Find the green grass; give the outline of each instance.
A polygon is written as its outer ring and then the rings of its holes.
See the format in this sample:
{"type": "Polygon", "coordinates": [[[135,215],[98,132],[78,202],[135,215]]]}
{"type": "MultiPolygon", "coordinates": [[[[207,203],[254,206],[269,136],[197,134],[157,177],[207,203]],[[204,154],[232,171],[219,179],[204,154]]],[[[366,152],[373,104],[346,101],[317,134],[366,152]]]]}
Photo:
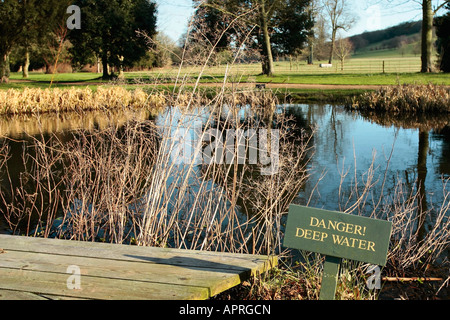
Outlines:
{"type": "MultiPolygon", "coordinates": [[[[385,60],[375,59],[351,59],[345,63],[344,72],[335,67],[328,69],[320,68],[318,63],[309,67],[305,62],[294,64],[286,61],[276,62],[275,67],[276,74],[272,77],[260,75],[260,64],[236,65],[232,66],[227,77],[228,81],[282,84],[309,84],[332,85],[350,85],[354,86],[365,85],[372,85],[376,86],[404,84],[429,84],[427,83],[450,85],[450,75],[441,73],[431,74],[424,74],[417,72],[395,72],[395,69],[401,70],[410,68],[415,69],[420,68],[420,58],[408,57],[401,59],[390,59],[385,57],[385,60]],[[386,73],[382,73],[383,60],[386,73]]],[[[102,80],[100,74],[92,73],[66,73],[53,75],[31,72],[29,78],[24,80],[21,73],[12,73],[8,84],[0,84],[0,89],[8,89],[12,88],[19,89],[26,87],[48,88],[53,77],[52,87],[64,88],[78,85],[95,87],[99,84],[108,85],[112,82],[102,80]]],[[[130,88],[135,87],[135,82],[139,83],[167,85],[174,82],[178,74],[178,68],[155,70],[144,72],[133,72],[125,73],[127,84],[130,88]]],[[[225,66],[207,68],[201,79],[202,83],[213,82],[220,83],[224,82],[225,66]]],[[[184,67],[181,72],[182,78],[186,76],[187,82],[195,82],[200,72],[200,67],[184,67]]]]}
{"type": "Polygon", "coordinates": [[[41,89],[49,88],[53,77],[53,81],[52,88],[69,88],[75,85],[82,85],[84,84],[94,90],[98,86],[93,82],[101,82],[101,75],[93,73],[63,73],[54,75],[35,72],[30,72],[29,78],[25,79],[22,77],[22,73],[15,72],[10,74],[9,83],[0,84],[0,90],[15,89],[22,89],[26,87],[31,88],[43,88],[41,89]]]}
{"type": "Polygon", "coordinates": [[[276,83],[305,84],[316,84],[339,85],[386,85],[409,84],[426,84],[430,83],[439,84],[450,85],[450,75],[441,73],[437,74],[406,73],[396,74],[386,74],[379,73],[375,74],[325,74],[321,75],[309,74],[278,74],[272,77],[262,76],[257,76],[256,78],[257,82],[265,83],[269,82],[276,83]]]}
{"type": "Polygon", "coordinates": [[[88,82],[97,81],[101,81],[101,75],[94,73],[62,73],[53,75],[49,74],[30,72],[29,74],[29,78],[25,79],[22,77],[22,73],[15,72],[17,73],[11,73],[10,80],[18,80],[34,82],[41,82],[50,83],[53,77],[53,82],[83,82],[90,81],[88,82]]]}
{"type": "Polygon", "coordinates": [[[351,57],[354,59],[371,59],[375,58],[380,59],[394,59],[413,58],[420,59],[420,54],[415,54],[413,44],[408,44],[410,45],[406,45],[404,49],[388,49],[372,50],[374,51],[368,50],[360,51],[356,53],[351,57]]]}

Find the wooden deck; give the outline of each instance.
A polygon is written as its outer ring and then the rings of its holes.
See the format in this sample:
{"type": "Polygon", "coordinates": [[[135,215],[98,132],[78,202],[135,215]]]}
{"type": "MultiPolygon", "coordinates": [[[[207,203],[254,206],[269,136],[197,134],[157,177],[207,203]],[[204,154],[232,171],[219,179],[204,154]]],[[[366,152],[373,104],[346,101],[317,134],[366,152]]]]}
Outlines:
{"type": "Polygon", "coordinates": [[[0,299],[14,300],[47,299],[96,299],[107,300],[111,299],[130,300],[142,299],[149,300],[201,300],[210,298],[239,284],[254,274],[265,272],[277,264],[276,257],[269,257],[156,248],[51,239],[21,237],[5,235],[0,235],[0,299]],[[77,284],[78,279],[81,289],[73,289],[77,284]],[[81,272],[78,278],[77,269],[81,272]],[[69,269],[72,265],[76,269],[69,269]]]}

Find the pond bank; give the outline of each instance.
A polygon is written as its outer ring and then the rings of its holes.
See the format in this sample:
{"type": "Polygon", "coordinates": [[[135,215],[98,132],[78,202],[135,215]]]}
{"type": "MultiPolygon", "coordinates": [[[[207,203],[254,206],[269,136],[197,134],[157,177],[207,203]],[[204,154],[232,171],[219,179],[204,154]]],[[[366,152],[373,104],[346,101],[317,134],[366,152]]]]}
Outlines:
{"type": "MultiPolygon", "coordinates": [[[[370,157],[372,149],[384,150],[385,145],[388,149],[393,143],[389,140],[380,142],[379,140],[387,136],[391,139],[395,135],[397,130],[386,131],[385,129],[380,126],[375,126],[372,118],[370,122],[365,120],[357,115],[348,113],[342,106],[339,108],[331,108],[328,106],[313,107],[315,106],[295,106],[288,106],[285,108],[291,108],[290,112],[286,113],[286,115],[293,116],[298,126],[302,128],[307,127],[314,122],[319,123],[324,130],[314,135],[314,142],[317,147],[316,150],[316,157],[309,162],[321,171],[319,166],[324,165],[330,164],[330,169],[335,169],[328,172],[327,179],[331,174],[331,180],[339,181],[340,177],[338,174],[336,179],[333,178],[336,168],[340,169],[340,164],[337,168],[336,164],[336,160],[345,159],[351,159],[355,154],[359,156],[369,156],[369,159],[358,159],[358,167],[364,171],[358,170],[358,177],[367,177],[364,172],[370,165],[372,160],[370,157]],[[328,157],[323,161],[319,162],[319,156],[328,157]],[[359,120],[356,126],[354,121],[359,119],[359,120]],[[374,144],[373,140],[377,140],[378,144],[374,144]],[[359,131],[353,132],[356,127],[359,131]],[[367,163],[362,161],[365,160],[370,161],[367,163]]],[[[129,158],[128,154],[136,155],[137,154],[142,154],[142,159],[148,159],[149,152],[142,152],[138,150],[138,146],[145,146],[149,143],[142,143],[152,138],[148,133],[149,126],[143,127],[139,126],[136,127],[137,131],[129,127],[130,130],[125,130],[126,135],[121,131],[115,131],[110,134],[106,135],[99,132],[94,136],[90,131],[84,134],[81,139],[77,139],[75,145],[72,141],[72,147],[68,149],[65,147],[61,149],[66,154],[75,161],[68,162],[74,164],[83,163],[97,165],[100,159],[105,160],[101,163],[107,164],[107,161],[113,160],[110,165],[104,167],[100,166],[93,168],[103,176],[108,176],[108,181],[121,182],[133,182],[137,189],[141,184],[137,180],[135,184],[132,179],[134,179],[139,175],[133,174],[127,175],[135,168],[143,162],[139,161],[135,161],[134,157],[129,158]],[[98,145],[98,141],[106,141],[101,144],[101,150],[106,150],[115,156],[109,157],[107,153],[103,157],[99,157],[99,153],[92,147],[89,154],[86,147],[90,147],[89,141],[89,137],[96,138],[91,140],[98,145]],[[128,137],[133,137],[137,135],[138,137],[142,137],[143,140],[132,140],[128,141],[128,137]],[[121,170],[126,168],[126,171],[120,172],[115,170],[121,170]],[[127,167],[122,164],[128,163],[132,161],[127,167]],[[95,161],[91,161],[90,159],[95,159],[95,161]],[[110,169],[114,167],[114,171],[110,169]],[[134,141],[138,143],[133,143],[134,141]]],[[[414,148],[418,143],[419,140],[416,132],[404,132],[404,130],[400,130],[396,151],[401,151],[402,156],[398,166],[399,161],[393,158],[390,162],[390,168],[396,169],[396,164],[400,171],[406,175],[405,179],[409,182],[410,186],[405,186],[406,190],[414,188],[414,175],[417,173],[416,164],[418,150],[414,148]],[[406,156],[406,153],[405,150],[411,153],[406,156]],[[409,159],[410,163],[405,160],[409,159]]],[[[245,190],[243,187],[239,195],[245,195],[247,202],[258,203],[264,203],[259,200],[252,195],[248,196],[248,191],[254,190],[258,192],[267,185],[268,187],[274,184],[269,178],[262,181],[253,180],[260,177],[257,177],[248,175],[245,188],[245,190]]],[[[338,193],[332,190],[326,191],[334,186],[326,180],[322,180],[321,186],[319,185],[321,197],[317,197],[311,198],[317,203],[310,203],[314,206],[316,205],[321,206],[321,203],[316,201],[323,201],[329,204],[336,205],[336,196],[338,193]],[[329,193],[331,201],[327,201],[326,197],[329,193]]],[[[207,175],[208,180],[212,183],[214,182],[216,187],[213,189],[217,190],[221,186],[226,190],[232,190],[233,184],[229,179],[222,178],[226,168],[212,167],[209,170],[216,170],[216,173],[207,175]]],[[[284,283],[282,287],[287,293],[290,290],[289,285],[296,286],[300,286],[302,282],[311,280],[303,277],[301,281],[294,282],[292,277],[285,275],[281,275],[281,272],[274,274],[273,283],[274,281],[275,288],[279,288],[282,281],[284,283]]],[[[100,187],[110,187],[108,184],[108,186],[98,185],[98,190],[105,190],[107,191],[98,194],[111,194],[113,199],[123,199],[126,203],[134,194],[128,195],[129,185],[127,184],[121,189],[115,190],[114,188],[108,189],[103,189],[100,187]],[[122,193],[126,196],[116,196],[122,193]],[[120,193],[115,192],[120,190],[120,193]]],[[[70,190],[77,191],[77,185],[89,186],[94,185],[88,180],[92,177],[89,176],[77,177],[74,173],[66,176],[71,178],[65,182],[70,184],[71,188],[63,188],[66,190],[70,190]],[[73,185],[75,181],[80,181],[80,183],[73,185]]],[[[81,210],[84,206],[88,208],[94,208],[99,215],[102,215],[103,211],[101,206],[90,206],[88,200],[84,204],[74,200],[74,204],[71,208],[71,215],[69,218],[75,221],[75,214],[79,214],[82,219],[82,212],[87,210],[81,210]],[[74,209],[80,209],[80,213],[76,210],[74,209]]],[[[433,157],[433,162],[437,162],[434,160],[441,154],[436,154],[437,151],[436,144],[442,145],[442,159],[446,158],[445,153],[446,148],[444,148],[448,142],[447,136],[436,138],[430,132],[430,144],[434,150],[433,157]]],[[[123,208],[122,203],[116,203],[109,207],[105,214],[113,221],[117,221],[119,227],[122,220],[114,214],[118,212],[118,208],[123,208]]],[[[351,198],[348,203],[345,197],[349,198],[349,195],[356,194],[351,191],[354,190],[350,188],[347,194],[342,194],[339,204],[343,209],[354,203],[363,203],[362,200],[353,201],[351,198]]],[[[320,178],[315,179],[312,176],[311,183],[304,183],[300,192],[305,193],[309,199],[310,190],[313,192],[317,182],[320,178]]],[[[203,226],[207,224],[200,221],[198,225],[192,227],[192,230],[201,230],[197,237],[202,241],[209,238],[204,236],[209,231],[209,227],[205,229],[203,226]]],[[[213,197],[222,196],[225,198],[226,194],[222,195],[212,194],[210,199],[208,193],[212,190],[208,187],[213,184],[208,183],[203,185],[202,189],[205,193],[205,200],[208,201],[213,202],[213,197]]],[[[395,184],[389,185],[391,174],[387,174],[386,185],[386,190],[389,196],[398,194],[394,192],[397,185],[395,184]]],[[[155,179],[162,182],[169,181],[166,177],[171,177],[175,175],[180,176],[175,170],[172,174],[167,174],[161,173],[161,176],[155,176],[155,179]]],[[[189,200],[189,195],[185,196],[174,191],[170,191],[171,193],[176,194],[179,200],[178,206],[184,205],[186,199],[189,200]]],[[[165,123],[167,119],[172,119],[177,120],[173,113],[168,113],[166,117],[160,117],[160,123],[165,123]]],[[[76,199],[84,199],[94,192],[82,192],[81,191],[76,195],[76,199]]],[[[184,241],[184,238],[190,239],[191,234],[191,229],[186,229],[181,236],[184,237],[179,241],[184,241]]],[[[186,129],[181,125],[185,125],[190,122],[191,122],[189,113],[186,117],[185,122],[177,122],[181,129],[186,129]]],[[[265,295],[262,291],[253,297],[258,298],[271,298],[269,294],[265,295]]],[[[281,194],[276,192],[278,190],[264,190],[261,194],[274,194],[274,195],[281,194]]],[[[58,144],[48,146],[46,151],[54,153],[58,144]]],[[[133,207],[129,206],[130,212],[125,212],[126,216],[133,214],[132,209],[134,210],[137,206],[133,203],[133,207]]],[[[224,212],[223,218],[219,216],[218,221],[225,221],[228,217],[228,212],[224,212]]],[[[430,166],[427,181],[431,183],[432,174],[433,170],[430,166]]],[[[212,234],[219,234],[224,231],[219,227],[217,230],[211,229],[212,234]]],[[[402,202],[394,202],[392,208],[396,205],[399,209],[404,210],[400,207],[405,203],[402,202]]],[[[240,204],[239,196],[235,196],[233,201],[231,197],[232,203],[240,204]]],[[[263,228],[262,232],[255,232],[255,234],[266,234],[268,229],[270,233],[271,228],[267,229],[263,228]]],[[[74,172],[85,172],[83,167],[76,167],[74,172]]],[[[142,177],[148,177],[148,170],[140,170],[142,173],[142,177]]],[[[411,272],[412,276],[419,276],[418,271],[414,270],[407,270],[411,272]]],[[[350,175],[344,182],[348,182],[350,187],[353,186],[350,175]]],[[[306,294],[313,294],[313,289],[306,287],[306,294]]],[[[209,212],[208,208],[205,207],[205,211],[199,211],[201,216],[209,212]]],[[[185,219],[177,221],[180,227],[184,226],[185,219]]],[[[269,222],[271,226],[275,223],[281,225],[282,220],[269,222]]],[[[433,192],[438,189],[432,185],[426,190],[430,190],[433,192]]],[[[365,182],[364,178],[363,181],[358,181],[358,186],[363,186],[365,182]]],[[[364,277],[364,272],[357,275],[356,280],[360,277],[364,277]]],[[[106,205],[110,205],[110,199],[105,198],[106,205]]],[[[409,288],[413,288],[419,284],[416,283],[412,283],[409,288]]],[[[247,101],[242,100],[239,105],[246,105],[247,101]]],[[[22,145],[17,148],[22,156],[22,145]]],[[[227,126],[233,125],[235,122],[228,121],[227,126]]],[[[99,238],[104,238],[104,233],[99,233],[99,238]]],[[[377,166],[383,168],[386,166],[382,163],[377,166]]],[[[248,110],[242,110],[243,114],[248,114],[248,110]]],[[[100,120],[96,126],[101,129],[100,120]]],[[[299,176],[298,173],[293,172],[292,176],[299,176]]],[[[238,219],[233,222],[236,223],[235,224],[242,222],[238,219]]],[[[400,228],[401,226],[396,230],[405,230],[408,228],[400,228]]],[[[99,220],[99,223],[105,223],[105,220],[99,220]]],[[[111,184],[111,187],[117,186],[119,185],[118,184],[111,184]]],[[[267,217],[269,218],[273,216],[271,212],[267,217]]],[[[48,123],[52,123],[53,119],[49,119],[48,123]]],[[[147,223],[140,223],[138,225],[147,225],[147,223]]],[[[368,202],[368,206],[370,210],[371,203],[368,202]]],[[[148,225],[152,226],[150,218],[148,225]]],[[[203,180],[196,180],[201,184],[203,180]]],[[[157,239],[159,246],[161,239],[157,239]]],[[[303,298],[308,298],[308,296],[302,295],[303,298]]],[[[341,167],[345,170],[343,162],[341,167]]],[[[50,170],[47,172],[55,172],[55,170],[50,170]]],[[[434,217],[433,215],[429,215],[430,219],[434,217]]],[[[249,284],[251,288],[257,288],[251,286],[254,284],[249,284]]],[[[284,167],[288,170],[291,166],[284,167]]],[[[249,170],[249,175],[254,172],[249,170]]],[[[78,120],[74,122],[78,126],[78,120]]],[[[169,123],[167,124],[172,126],[175,124],[169,123]]],[[[64,146],[67,146],[67,142],[64,142],[64,146]]],[[[292,185],[289,183],[283,183],[286,185],[292,185]]],[[[239,184],[235,185],[239,187],[243,186],[239,184]]],[[[155,188],[155,190],[161,190],[161,188],[155,188]]],[[[413,202],[414,201],[409,201],[406,205],[413,202]]],[[[221,204],[218,208],[224,208],[221,204]]],[[[211,228],[215,228],[215,226],[211,224],[211,228]]],[[[154,209],[159,210],[156,205],[154,209]]],[[[33,176],[31,171],[30,176],[31,178],[33,176]]],[[[398,176],[396,173],[391,176],[398,176]]],[[[193,178],[198,179],[194,174],[193,178]]],[[[222,100],[220,105],[224,105],[222,100]]],[[[32,148],[27,148],[27,150],[32,150],[32,148]]],[[[168,167],[168,162],[164,167],[168,167]]],[[[197,171],[192,173],[197,175],[197,171]]],[[[391,207],[386,206],[386,210],[391,207]]],[[[409,206],[404,208],[409,210],[409,206]]],[[[116,229],[119,231],[123,232],[123,230],[116,229]]],[[[441,167],[439,164],[435,167],[441,167]]],[[[41,189],[43,192],[47,189],[41,189]]],[[[222,241],[222,239],[218,239],[217,241],[222,241]]],[[[310,268],[310,270],[315,270],[314,268],[310,268]]],[[[347,287],[353,289],[350,285],[347,287]]],[[[318,96],[320,93],[317,89],[318,96]]],[[[229,178],[234,179],[231,175],[229,178]]],[[[342,188],[345,192],[347,189],[342,188]]],[[[397,295],[399,298],[402,294],[397,295]]],[[[430,294],[429,299],[433,296],[430,294]]],[[[22,127],[21,123],[18,127],[22,127]]],[[[57,154],[53,154],[54,158],[57,154]]],[[[51,175],[50,179],[54,179],[51,175]]],[[[371,187],[369,183],[367,187],[371,187]]],[[[151,199],[150,197],[143,199],[151,199]]],[[[297,281],[300,277],[296,277],[297,281]]],[[[164,212],[161,209],[161,214],[164,212]]],[[[415,212],[411,211],[412,215],[415,212]]],[[[251,242],[246,241],[246,244],[251,242]]],[[[285,159],[292,159],[290,157],[285,159]]],[[[379,174],[374,177],[377,178],[379,174]]],[[[128,229],[124,228],[126,232],[128,229]]],[[[389,273],[386,275],[393,275],[389,273]]],[[[169,209],[172,207],[166,207],[169,209]]],[[[233,211],[229,211],[231,214],[233,211]]],[[[272,291],[275,293],[278,291],[272,291]]],[[[158,203],[159,201],[153,202],[158,203]]],[[[103,132],[104,130],[99,130],[103,132]]]]}

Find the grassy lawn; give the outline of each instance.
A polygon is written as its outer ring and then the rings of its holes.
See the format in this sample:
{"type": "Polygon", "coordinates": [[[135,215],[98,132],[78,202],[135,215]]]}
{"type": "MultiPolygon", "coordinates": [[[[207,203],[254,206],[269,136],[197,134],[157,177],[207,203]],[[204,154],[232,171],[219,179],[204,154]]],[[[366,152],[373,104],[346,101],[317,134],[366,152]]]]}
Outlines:
{"type": "MultiPolygon", "coordinates": [[[[420,68],[420,57],[408,55],[404,57],[387,54],[378,58],[374,57],[353,58],[345,62],[344,70],[341,70],[341,65],[336,62],[332,68],[319,68],[320,61],[311,66],[302,61],[275,61],[275,75],[271,77],[260,75],[261,68],[260,64],[237,64],[229,67],[223,66],[207,67],[199,80],[203,83],[223,83],[226,71],[228,82],[239,82],[283,84],[294,84],[347,85],[355,86],[366,85],[429,84],[427,83],[450,85],[450,75],[441,73],[431,74],[424,74],[417,72],[420,68]]],[[[24,80],[21,73],[12,73],[8,84],[0,84],[0,89],[14,88],[19,89],[26,87],[48,88],[53,77],[53,87],[69,87],[78,85],[95,87],[100,84],[107,85],[115,82],[103,81],[100,74],[94,73],[66,73],[53,75],[31,72],[29,78],[24,80]]],[[[186,83],[194,83],[203,69],[196,66],[185,66],[180,71],[177,67],[139,72],[125,72],[127,86],[133,87],[137,84],[144,84],[157,85],[174,83],[177,78],[186,83]]]]}
{"type": "Polygon", "coordinates": [[[450,85],[450,75],[441,73],[437,74],[406,73],[396,74],[391,73],[389,74],[377,73],[379,74],[325,74],[321,75],[311,74],[278,74],[273,77],[261,76],[256,77],[257,82],[285,83],[296,84],[311,84],[344,85],[386,85],[409,84],[426,84],[430,83],[450,85]]]}
{"type": "Polygon", "coordinates": [[[22,77],[22,73],[14,72],[16,73],[11,73],[10,80],[17,80],[33,82],[43,82],[49,84],[53,77],[54,82],[81,82],[90,81],[88,82],[97,81],[101,81],[101,75],[94,73],[62,73],[53,75],[49,74],[30,72],[28,80],[22,77]]]}

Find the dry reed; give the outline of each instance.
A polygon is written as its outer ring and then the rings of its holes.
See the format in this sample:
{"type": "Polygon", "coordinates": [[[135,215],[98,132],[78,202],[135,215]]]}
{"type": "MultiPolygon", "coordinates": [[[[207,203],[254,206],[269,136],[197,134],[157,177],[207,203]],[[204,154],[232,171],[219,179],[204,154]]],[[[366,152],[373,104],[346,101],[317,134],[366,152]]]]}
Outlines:
{"type": "Polygon", "coordinates": [[[91,88],[51,89],[26,88],[22,90],[10,89],[6,91],[0,91],[0,115],[14,115],[28,113],[70,112],[74,112],[98,110],[109,110],[127,107],[139,108],[160,109],[166,105],[165,96],[159,93],[147,94],[141,89],[130,91],[118,86],[105,87],[99,86],[94,92],[91,88]]]}
{"type": "Polygon", "coordinates": [[[246,92],[215,97],[209,105],[196,109],[197,100],[174,95],[171,105],[181,101],[194,101],[192,105],[169,108],[156,124],[152,121],[134,121],[122,127],[113,125],[102,129],[73,131],[68,137],[55,136],[47,140],[43,134],[39,137],[31,137],[22,154],[23,173],[13,178],[6,169],[4,182],[12,182],[4,191],[4,212],[14,230],[29,234],[83,240],[207,250],[267,254],[280,253],[282,249],[282,218],[286,215],[288,207],[307,177],[307,155],[310,148],[309,136],[303,135],[304,142],[291,136],[292,126],[284,115],[274,116],[275,98],[267,94],[253,94],[246,92]],[[173,132],[190,130],[200,120],[202,136],[214,125],[223,128],[239,130],[271,128],[280,131],[279,170],[275,175],[261,175],[262,165],[236,164],[239,148],[233,150],[234,163],[225,165],[189,162],[178,164],[173,155],[180,148],[173,132]]]}
{"type": "MultiPolygon", "coordinates": [[[[339,209],[350,214],[356,214],[392,221],[393,225],[391,236],[391,241],[388,253],[386,270],[390,275],[397,276],[425,274],[431,265],[444,266],[447,262],[444,254],[449,250],[450,238],[450,194],[447,188],[448,180],[444,180],[442,189],[443,199],[437,208],[430,208],[424,212],[420,207],[424,191],[417,188],[417,183],[412,186],[398,178],[392,189],[386,190],[386,181],[390,158],[388,158],[385,171],[378,175],[374,165],[375,153],[373,162],[366,172],[360,176],[356,176],[356,168],[353,176],[349,175],[350,170],[341,172],[341,184],[339,198],[339,209]],[[351,179],[351,190],[344,191],[344,183],[347,179],[351,179]]],[[[365,264],[361,264],[358,268],[363,269],[365,264]]]]}
{"type": "Polygon", "coordinates": [[[358,110],[374,111],[379,112],[387,112],[395,114],[404,113],[420,114],[425,113],[450,113],[450,92],[448,87],[439,85],[429,84],[427,85],[401,85],[390,87],[383,87],[375,92],[367,92],[358,97],[352,99],[351,108],[358,110]]]}

